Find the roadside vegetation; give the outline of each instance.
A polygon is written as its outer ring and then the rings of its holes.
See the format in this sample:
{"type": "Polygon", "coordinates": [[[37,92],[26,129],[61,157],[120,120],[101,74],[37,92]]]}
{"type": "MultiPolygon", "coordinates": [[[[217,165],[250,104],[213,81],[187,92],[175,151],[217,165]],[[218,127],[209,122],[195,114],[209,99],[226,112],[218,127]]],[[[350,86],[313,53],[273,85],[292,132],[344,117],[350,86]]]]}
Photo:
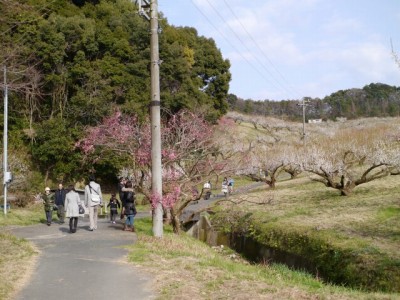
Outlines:
{"type": "Polygon", "coordinates": [[[270,264],[266,262],[262,264],[251,264],[227,247],[211,247],[184,234],[178,236],[172,232],[171,228],[165,228],[163,240],[151,236],[151,219],[137,219],[136,224],[138,231],[138,239],[136,243],[128,247],[130,251],[129,259],[136,267],[153,275],[152,287],[159,293],[158,299],[400,299],[400,295],[396,294],[374,293],[369,293],[358,290],[323,283],[321,279],[307,273],[291,270],[283,265],[270,264]]]}
{"type": "Polygon", "coordinates": [[[17,238],[7,232],[7,228],[11,226],[25,226],[37,224],[44,220],[43,205],[33,205],[27,208],[18,208],[9,210],[7,214],[8,215],[0,214],[0,299],[12,299],[17,291],[25,284],[31,273],[37,257],[38,251],[33,244],[24,239],[17,238]]]}

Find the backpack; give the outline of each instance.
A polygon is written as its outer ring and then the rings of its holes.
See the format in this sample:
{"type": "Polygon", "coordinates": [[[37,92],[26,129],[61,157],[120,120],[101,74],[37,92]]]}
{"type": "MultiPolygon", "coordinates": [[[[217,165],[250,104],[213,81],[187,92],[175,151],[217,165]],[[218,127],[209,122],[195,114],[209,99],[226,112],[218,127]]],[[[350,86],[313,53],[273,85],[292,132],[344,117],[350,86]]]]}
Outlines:
{"type": "Polygon", "coordinates": [[[135,199],[135,193],[130,191],[128,192],[126,192],[125,197],[125,202],[128,203],[133,203],[135,199]]]}

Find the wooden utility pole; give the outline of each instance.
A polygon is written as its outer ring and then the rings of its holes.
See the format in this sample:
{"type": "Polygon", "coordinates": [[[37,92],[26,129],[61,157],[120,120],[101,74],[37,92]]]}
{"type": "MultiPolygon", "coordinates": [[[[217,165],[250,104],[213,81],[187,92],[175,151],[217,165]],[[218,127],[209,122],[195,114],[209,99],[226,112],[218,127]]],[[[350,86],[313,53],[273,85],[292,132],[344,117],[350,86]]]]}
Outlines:
{"type": "Polygon", "coordinates": [[[303,129],[302,136],[303,142],[304,144],[306,139],[305,128],[305,110],[307,105],[308,107],[309,100],[304,97],[303,96],[302,102],[301,104],[297,104],[298,106],[302,106],[303,114],[303,129]]]}
{"type": "Polygon", "coordinates": [[[151,37],[150,43],[151,53],[151,104],[151,138],[152,144],[151,148],[152,172],[152,195],[154,203],[153,208],[153,236],[161,238],[163,235],[163,218],[162,195],[162,175],[161,152],[161,142],[160,101],[160,92],[159,69],[160,64],[159,53],[159,42],[158,35],[159,31],[158,20],[158,0],[152,0],[150,2],[146,0],[138,0],[137,2],[139,6],[139,14],[150,20],[150,27],[151,37]],[[150,9],[150,18],[148,14],[148,9],[150,9]]]}

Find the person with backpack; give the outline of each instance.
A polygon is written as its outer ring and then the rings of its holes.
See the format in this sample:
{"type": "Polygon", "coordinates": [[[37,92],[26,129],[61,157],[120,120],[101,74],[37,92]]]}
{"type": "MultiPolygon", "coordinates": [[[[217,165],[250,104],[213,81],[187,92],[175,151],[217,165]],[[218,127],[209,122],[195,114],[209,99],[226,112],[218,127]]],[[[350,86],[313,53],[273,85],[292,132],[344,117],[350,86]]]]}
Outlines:
{"type": "Polygon", "coordinates": [[[111,223],[115,224],[116,222],[116,217],[118,214],[118,210],[121,206],[120,203],[116,197],[116,195],[112,193],[111,198],[107,206],[108,207],[110,208],[110,219],[111,223]]]}
{"type": "Polygon", "coordinates": [[[135,232],[134,223],[134,217],[137,213],[135,205],[135,195],[133,187],[132,181],[127,181],[124,188],[122,190],[124,193],[124,198],[123,196],[125,206],[124,207],[124,213],[126,217],[126,221],[125,221],[123,230],[126,231],[130,231],[135,232]]]}
{"type": "Polygon", "coordinates": [[[233,191],[233,188],[234,182],[233,178],[229,177],[228,182],[228,192],[230,195],[233,191]]]}
{"type": "Polygon", "coordinates": [[[100,206],[104,205],[103,204],[101,188],[99,184],[95,182],[95,177],[92,175],[90,175],[88,185],[85,186],[85,207],[88,207],[89,211],[89,220],[90,224],[89,227],[89,231],[92,231],[97,229],[98,210],[100,206]]]}

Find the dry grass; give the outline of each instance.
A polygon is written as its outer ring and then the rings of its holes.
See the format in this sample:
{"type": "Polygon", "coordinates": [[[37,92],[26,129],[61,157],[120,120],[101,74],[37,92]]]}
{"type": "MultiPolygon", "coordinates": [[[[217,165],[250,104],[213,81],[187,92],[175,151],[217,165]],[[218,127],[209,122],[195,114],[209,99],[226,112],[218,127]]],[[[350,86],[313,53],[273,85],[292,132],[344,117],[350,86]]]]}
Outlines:
{"type": "Polygon", "coordinates": [[[396,299],[395,296],[380,294],[368,294],[337,287],[326,285],[308,275],[298,272],[293,272],[282,266],[256,265],[251,265],[227,249],[218,247],[212,248],[187,236],[178,236],[166,233],[162,239],[157,239],[140,233],[138,242],[131,247],[130,259],[137,267],[146,272],[150,272],[154,277],[153,286],[159,294],[158,299],[189,299],[193,300],[202,299],[396,299]]]}
{"type": "Polygon", "coordinates": [[[26,241],[14,237],[8,234],[0,234],[0,247],[1,251],[0,260],[0,299],[14,299],[17,292],[26,284],[33,272],[36,261],[38,250],[32,245],[26,241]]]}
{"type": "MultiPolygon", "coordinates": [[[[327,188],[323,184],[311,181],[306,175],[297,179],[278,182],[275,190],[271,190],[265,185],[264,190],[250,195],[252,199],[258,198],[260,203],[264,199],[272,196],[273,201],[264,205],[249,204],[241,201],[248,196],[231,197],[231,200],[241,203],[242,209],[255,212],[267,219],[274,219],[289,226],[297,225],[322,230],[330,229],[344,234],[349,237],[353,237],[362,240],[388,254],[395,259],[400,259],[399,245],[400,227],[400,221],[397,215],[386,217],[379,217],[384,211],[392,208],[400,210],[400,187],[398,183],[399,177],[392,176],[376,180],[356,188],[351,196],[340,196],[337,190],[327,188]]],[[[229,204],[221,204],[228,208],[229,204]]]]}

